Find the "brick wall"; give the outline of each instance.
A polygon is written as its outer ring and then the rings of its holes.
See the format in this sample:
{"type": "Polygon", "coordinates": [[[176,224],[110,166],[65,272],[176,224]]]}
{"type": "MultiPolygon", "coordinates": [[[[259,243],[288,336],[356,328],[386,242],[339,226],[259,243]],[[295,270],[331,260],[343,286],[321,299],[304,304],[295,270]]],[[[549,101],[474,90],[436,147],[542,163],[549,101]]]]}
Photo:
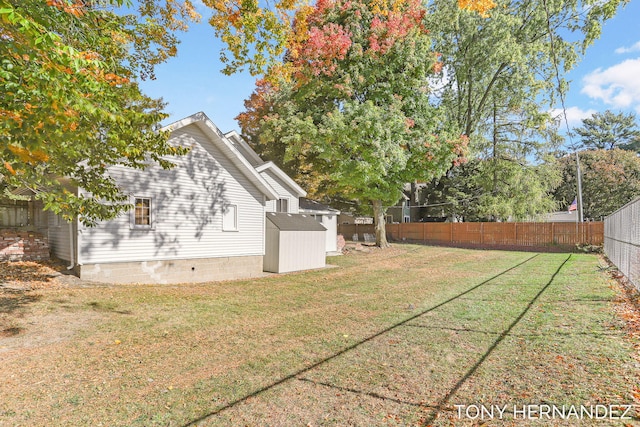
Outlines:
{"type": "Polygon", "coordinates": [[[42,234],[34,232],[16,230],[14,229],[0,229],[0,261],[37,261],[48,260],[50,257],[48,238],[42,234]]]}

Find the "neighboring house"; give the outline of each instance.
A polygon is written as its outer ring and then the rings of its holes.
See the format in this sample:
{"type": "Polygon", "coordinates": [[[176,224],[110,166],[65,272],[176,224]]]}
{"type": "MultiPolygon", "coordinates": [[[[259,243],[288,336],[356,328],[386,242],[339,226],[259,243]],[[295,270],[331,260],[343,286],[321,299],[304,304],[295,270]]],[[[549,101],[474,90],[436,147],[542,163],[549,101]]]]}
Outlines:
{"type": "Polygon", "coordinates": [[[310,215],[323,225],[327,229],[326,238],[326,251],[328,254],[332,254],[338,251],[337,242],[337,231],[338,217],[341,212],[328,206],[306,198],[299,198],[300,212],[310,215]]]}
{"type": "Polygon", "coordinates": [[[388,223],[401,223],[412,222],[411,213],[411,200],[409,196],[403,192],[401,198],[395,206],[391,206],[387,208],[386,221],[388,223]]]}
{"type": "Polygon", "coordinates": [[[359,216],[355,216],[352,214],[344,212],[341,212],[338,217],[339,224],[343,224],[347,225],[354,224],[363,225],[367,225],[374,224],[374,220],[373,217],[359,216]]]}
{"type": "Polygon", "coordinates": [[[538,221],[549,222],[578,222],[578,213],[576,209],[572,211],[562,211],[550,213],[543,215],[541,219],[537,219],[538,221]]]}
{"type": "Polygon", "coordinates": [[[258,276],[262,274],[265,254],[266,212],[286,208],[286,212],[296,213],[298,208],[297,198],[306,193],[273,163],[265,162],[235,133],[224,135],[204,113],[198,113],[165,127],[171,133],[169,143],[190,148],[189,154],[174,158],[175,167],[167,171],[154,164],[143,171],[122,167],[111,167],[109,173],[130,197],[134,208],[128,213],[90,228],[64,222],[50,213],[49,239],[54,255],[69,262],[81,278],[116,283],[135,282],[171,283],[219,280],[258,276]]]}

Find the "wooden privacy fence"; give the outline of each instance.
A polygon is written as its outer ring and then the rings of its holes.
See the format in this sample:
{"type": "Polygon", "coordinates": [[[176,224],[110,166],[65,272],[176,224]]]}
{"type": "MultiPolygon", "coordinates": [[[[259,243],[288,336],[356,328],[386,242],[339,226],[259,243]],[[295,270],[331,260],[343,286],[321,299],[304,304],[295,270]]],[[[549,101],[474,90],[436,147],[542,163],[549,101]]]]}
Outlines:
{"type": "MultiPolygon", "coordinates": [[[[484,222],[476,223],[412,223],[386,224],[387,240],[471,247],[542,247],[575,248],[575,244],[603,245],[604,236],[604,229],[603,222],[572,223],[561,222],[530,223],[492,223],[484,222]]],[[[348,240],[354,240],[365,241],[365,236],[375,234],[374,225],[343,224],[339,226],[339,232],[348,240]]]]}

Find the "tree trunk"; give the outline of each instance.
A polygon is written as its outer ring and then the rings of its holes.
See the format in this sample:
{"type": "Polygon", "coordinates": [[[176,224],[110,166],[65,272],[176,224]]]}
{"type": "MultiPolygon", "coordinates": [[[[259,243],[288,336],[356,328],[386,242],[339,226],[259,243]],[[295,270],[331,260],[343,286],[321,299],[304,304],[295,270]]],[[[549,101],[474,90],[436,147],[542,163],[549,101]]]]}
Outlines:
{"type": "Polygon", "coordinates": [[[383,208],[382,201],[378,200],[372,201],[374,215],[374,219],[376,239],[376,245],[381,248],[386,248],[390,246],[386,238],[386,230],[385,209],[383,208]]]}

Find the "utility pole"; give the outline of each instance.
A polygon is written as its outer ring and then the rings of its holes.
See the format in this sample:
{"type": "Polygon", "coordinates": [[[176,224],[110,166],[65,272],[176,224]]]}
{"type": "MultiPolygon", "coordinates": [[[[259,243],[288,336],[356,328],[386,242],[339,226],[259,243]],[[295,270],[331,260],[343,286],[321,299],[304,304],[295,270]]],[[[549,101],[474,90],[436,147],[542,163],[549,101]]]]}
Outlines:
{"type": "Polygon", "coordinates": [[[584,221],[583,212],[582,189],[580,165],[578,151],[575,152],[576,157],[577,171],[577,194],[578,216],[578,220],[581,224],[584,221]]]}

